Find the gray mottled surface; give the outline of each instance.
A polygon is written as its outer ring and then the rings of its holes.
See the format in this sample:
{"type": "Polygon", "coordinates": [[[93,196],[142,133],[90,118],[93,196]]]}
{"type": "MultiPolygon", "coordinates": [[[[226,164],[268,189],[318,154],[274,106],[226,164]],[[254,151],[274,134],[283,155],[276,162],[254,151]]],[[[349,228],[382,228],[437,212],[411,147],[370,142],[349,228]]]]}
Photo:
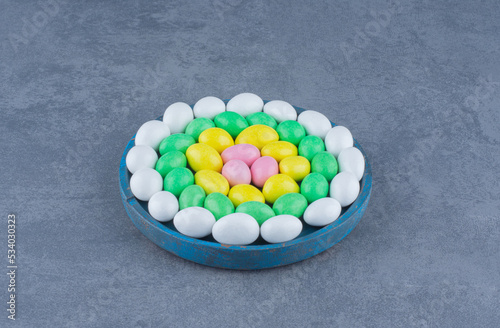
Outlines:
{"type": "Polygon", "coordinates": [[[6,254],[6,216],[12,212],[18,214],[18,320],[13,323],[6,319],[7,277],[1,273],[1,326],[32,327],[396,327],[498,327],[500,320],[500,185],[500,4],[497,0],[475,1],[311,1],[310,5],[284,1],[219,0],[187,2],[141,1],[69,2],[0,0],[0,42],[1,216],[1,254],[6,254]],[[283,99],[298,106],[323,112],[336,122],[349,127],[365,149],[373,165],[374,187],[371,202],[361,223],[344,241],[321,255],[296,265],[258,272],[231,272],[195,265],[167,253],[142,236],[127,217],[118,192],[118,161],[128,140],[143,122],[161,115],[168,104],[179,100],[191,103],[208,94],[227,99],[243,91],[255,92],[265,99],[283,99]]]}

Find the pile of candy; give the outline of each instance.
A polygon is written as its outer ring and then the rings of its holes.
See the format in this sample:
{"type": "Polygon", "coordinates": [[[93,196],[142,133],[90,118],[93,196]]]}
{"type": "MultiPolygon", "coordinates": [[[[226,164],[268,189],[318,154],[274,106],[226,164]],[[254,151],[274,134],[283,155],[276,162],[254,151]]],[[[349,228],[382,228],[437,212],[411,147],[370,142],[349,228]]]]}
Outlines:
{"type": "Polygon", "coordinates": [[[353,146],[353,138],[349,130],[341,125],[333,127],[328,118],[317,111],[305,111],[298,115],[294,107],[284,101],[274,100],[266,103],[256,94],[244,93],[233,97],[227,104],[215,97],[202,98],[191,108],[187,103],[174,103],[165,110],[163,121],[155,120],[144,123],[137,132],[134,145],[126,155],[126,166],[131,173],[130,188],[136,198],[147,202],[150,216],[161,222],[172,221],[179,233],[195,238],[204,238],[211,234],[217,242],[232,245],[247,245],[256,241],[260,235],[267,243],[282,243],[300,236],[304,224],[318,227],[327,225],[338,219],[342,209],[355,201],[360,191],[360,181],[364,173],[365,161],[359,149],[353,146]]]}

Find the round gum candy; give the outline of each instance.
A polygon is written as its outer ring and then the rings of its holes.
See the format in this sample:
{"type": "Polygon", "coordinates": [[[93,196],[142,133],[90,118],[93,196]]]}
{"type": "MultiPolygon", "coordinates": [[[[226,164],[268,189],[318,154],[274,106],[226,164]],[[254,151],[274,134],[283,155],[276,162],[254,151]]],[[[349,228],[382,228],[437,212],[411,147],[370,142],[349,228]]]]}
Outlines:
{"type": "Polygon", "coordinates": [[[132,174],[139,170],[143,168],[154,168],[156,164],[158,159],[158,155],[155,150],[151,147],[146,145],[141,145],[139,146],[135,146],[130,149],[127,154],[126,159],[126,164],[127,168],[132,174]]]}
{"type": "Polygon", "coordinates": [[[228,132],[220,128],[209,128],[201,133],[199,137],[199,143],[207,144],[216,150],[220,154],[226,149],[234,145],[234,141],[228,132]]]}
{"type": "Polygon", "coordinates": [[[262,225],[261,230],[261,235],[264,240],[269,243],[283,243],[294,239],[299,236],[302,230],[303,226],[302,222],[298,218],[291,215],[278,215],[268,220],[262,225]]]}
{"type": "Polygon", "coordinates": [[[330,196],[338,201],[342,207],[348,206],[354,202],[358,196],[360,190],[360,186],[359,182],[357,178],[353,173],[344,171],[337,174],[331,182],[330,187],[330,196]]]}
{"type": "Polygon", "coordinates": [[[163,122],[168,125],[172,134],[183,133],[186,127],[193,119],[193,111],[191,107],[187,104],[182,102],[177,102],[170,105],[165,111],[163,117],[163,122]]]}
{"type": "Polygon", "coordinates": [[[296,146],[298,146],[301,140],[306,136],[306,132],[304,128],[296,121],[288,120],[280,123],[276,129],[279,136],[280,140],[289,142],[296,146]]]}
{"type": "Polygon", "coordinates": [[[263,190],[263,194],[267,202],[272,204],[281,196],[288,193],[297,193],[301,190],[298,185],[292,178],[287,175],[283,174],[278,174],[269,178],[264,185],[263,190]]]}
{"type": "Polygon", "coordinates": [[[289,176],[293,179],[298,182],[302,181],[310,172],[311,166],[309,162],[305,157],[299,156],[292,156],[284,159],[280,162],[279,167],[280,173],[285,174],[289,176]]]}
{"type": "Polygon", "coordinates": [[[250,215],[261,225],[268,219],[276,215],[273,210],[269,205],[264,203],[256,201],[249,201],[244,203],[243,203],[236,208],[236,213],[245,213],[250,215]]]}
{"type": "Polygon", "coordinates": [[[211,170],[200,170],[195,174],[194,179],[194,183],[202,187],[207,195],[216,192],[220,193],[227,196],[229,189],[229,184],[227,180],[219,173],[211,170]]]}
{"type": "Polygon", "coordinates": [[[199,143],[191,146],[187,149],[186,154],[187,160],[191,168],[196,172],[202,170],[212,170],[217,172],[221,171],[223,164],[221,157],[217,151],[213,148],[208,145],[199,143]]]}
{"type": "Polygon", "coordinates": [[[224,163],[226,163],[231,160],[236,159],[241,160],[250,167],[260,156],[260,150],[253,145],[247,144],[239,144],[228,148],[222,152],[221,156],[224,163]]]}
{"type": "Polygon", "coordinates": [[[204,208],[205,208],[211,212],[218,221],[222,217],[227,215],[233,213],[235,209],[233,204],[227,196],[218,192],[214,192],[206,196],[204,204],[204,208]]]}
{"type": "Polygon", "coordinates": [[[170,135],[170,130],[167,124],[157,120],[150,120],[152,121],[145,122],[139,129],[136,134],[135,139],[135,145],[146,145],[152,147],[157,152],[160,144],[162,140],[170,135]]]}
{"type": "Polygon", "coordinates": [[[257,201],[263,203],[266,201],[263,195],[260,190],[255,187],[251,185],[236,185],[230,189],[228,196],[231,201],[236,208],[241,204],[245,202],[252,201],[257,201]]]}
{"type": "Polygon", "coordinates": [[[346,127],[342,126],[335,126],[329,130],[325,138],[325,142],[326,150],[333,155],[338,158],[338,157],[342,150],[346,148],[353,147],[354,141],[351,132],[346,127]]]}
{"type": "Polygon", "coordinates": [[[277,123],[275,119],[271,116],[263,112],[259,112],[248,115],[246,119],[250,126],[259,124],[266,125],[274,129],[276,129],[277,125],[277,123]]]}
{"type": "Polygon", "coordinates": [[[279,171],[278,164],[274,158],[267,156],[258,158],[251,167],[251,171],[252,181],[254,185],[260,188],[264,186],[265,182],[272,176],[278,174],[279,171]]]}
{"type": "Polygon", "coordinates": [[[294,107],[288,103],[284,101],[280,100],[272,100],[264,105],[263,111],[268,114],[272,116],[277,122],[282,122],[286,120],[297,120],[297,113],[294,107]]]}
{"type": "Polygon", "coordinates": [[[167,222],[172,220],[175,215],[179,210],[179,204],[177,198],[171,193],[167,191],[159,191],[153,195],[150,199],[148,203],[148,210],[151,216],[158,221],[163,222],[167,222]]]}
{"type": "Polygon", "coordinates": [[[160,154],[163,155],[168,152],[176,150],[185,153],[188,148],[196,142],[193,137],[189,135],[185,134],[173,134],[164,139],[160,144],[159,149],[160,154]]]}
{"type": "Polygon", "coordinates": [[[189,169],[185,168],[175,168],[167,174],[164,180],[164,190],[172,193],[177,197],[179,197],[183,190],[194,183],[194,178],[192,173],[189,169]]]}
{"type": "Polygon", "coordinates": [[[196,118],[188,124],[185,130],[185,134],[189,135],[194,138],[195,141],[197,142],[200,134],[207,129],[215,127],[215,125],[213,121],[207,118],[196,118]]]}
{"type": "Polygon", "coordinates": [[[323,114],[319,112],[311,110],[307,110],[298,115],[297,121],[305,128],[308,135],[312,135],[317,136],[324,140],[327,133],[332,127],[332,125],[328,118],[323,114]]]}
{"type": "Polygon", "coordinates": [[[268,126],[260,124],[250,126],[241,132],[235,140],[235,144],[250,144],[255,146],[260,150],[269,143],[279,140],[279,136],[277,132],[272,128],[268,126]]]}
{"type": "Polygon", "coordinates": [[[222,169],[222,175],[226,178],[229,183],[230,187],[240,184],[251,184],[251,172],[249,168],[243,161],[236,159],[229,161],[225,163],[222,169]]]}
{"type": "Polygon", "coordinates": [[[302,195],[304,195],[308,202],[311,203],[321,198],[327,197],[330,187],[328,182],[324,176],[318,173],[312,173],[305,177],[301,184],[301,189],[300,191],[302,195]]]}
{"type": "Polygon", "coordinates": [[[161,175],[163,179],[169,172],[175,168],[180,167],[186,167],[187,163],[186,156],[182,152],[178,151],[172,151],[165,153],[157,162],[155,168],[161,175]]]}
{"type": "Polygon", "coordinates": [[[192,207],[203,207],[206,195],[204,190],[200,186],[196,185],[191,185],[184,189],[180,195],[179,200],[179,205],[181,210],[185,208],[192,207]]]}
{"type": "Polygon", "coordinates": [[[342,208],[339,202],[335,199],[329,197],[325,197],[318,200],[309,205],[304,213],[303,218],[306,223],[312,226],[318,226],[318,227],[327,225],[337,220],[341,213],[342,208]]]}
{"type": "Polygon", "coordinates": [[[325,151],[325,145],[322,139],[316,136],[315,136],[310,135],[305,137],[301,140],[299,144],[298,151],[299,155],[305,157],[308,161],[312,161],[313,157],[318,153],[324,151],[325,151]]]}
{"type": "Polygon", "coordinates": [[[354,147],[350,147],[342,150],[338,157],[338,164],[340,172],[350,172],[354,174],[358,180],[358,181],[362,179],[364,173],[365,163],[364,156],[358,148],[354,147]]]}
{"type": "Polygon", "coordinates": [[[134,173],[130,179],[130,189],[134,196],[138,199],[144,201],[149,201],[151,197],[162,189],[162,178],[160,174],[155,170],[151,168],[142,168],[134,173]]]}
{"type": "Polygon", "coordinates": [[[211,212],[201,207],[190,207],[180,211],[175,215],[173,219],[173,223],[176,229],[181,233],[187,236],[195,238],[203,238],[207,236],[211,233],[213,227],[216,221],[214,217],[211,212]]]}
{"type": "Polygon", "coordinates": [[[235,96],[228,102],[226,107],[228,111],[236,112],[245,117],[253,113],[262,111],[264,104],[262,99],[258,95],[251,93],[242,93],[235,96]]]}
{"type": "Polygon", "coordinates": [[[269,156],[274,158],[278,163],[285,158],[292,156],[297,156],[298,152],[297,148],[292,143],[285,141],[276,141],[268,144],[263,147],[261,151],[261,156],[269,156]]]}
{"type": "Polygon", "coordinates": [[[337,161],[334,156],[326,151],[323,151],[316,154],[313,158],[311,164],[311,172],[315,173],[319,173],[323,175],[329,183],[333,179],[338,172],[338,165],[337,161]]]}
{"type": "Polygon", "coordinates": [[[211,96],[207,96],[197,101],[193,108],[193,113],[196,118],[201,117],[212,119],[217,115],[225,111],[226,107],[224,102],[220,99],[216,97],[211,96]]]}
{"type": "Polygon", "coordinates": [[[288,215],[292,215],[298,218],[302,216],[306,209],[308,205],[308,201],[302,194],[298,193],[289,193],[280,197],[274,202],[273,207],[274,212],[278,215],[282,215],[286,214],[288,215]]]}
{"type": "Polygon", "coordinates": [[[241,132],[249,126],[248,123],[243,116],[235,112],[227,111],[217,115],[214,120],[216,127],[223,129],[229,133],[233,139],[237,137],[241,132]]]}
{"type": "Polygon", "coordinates": [[[235,213],[224,216],[213,225],[212,231],[212,235],[214,239],[225,247],[228,245],[245,245],[252,244],[259,237],[260,227],[253,217],[244,213],[235,213]]]}

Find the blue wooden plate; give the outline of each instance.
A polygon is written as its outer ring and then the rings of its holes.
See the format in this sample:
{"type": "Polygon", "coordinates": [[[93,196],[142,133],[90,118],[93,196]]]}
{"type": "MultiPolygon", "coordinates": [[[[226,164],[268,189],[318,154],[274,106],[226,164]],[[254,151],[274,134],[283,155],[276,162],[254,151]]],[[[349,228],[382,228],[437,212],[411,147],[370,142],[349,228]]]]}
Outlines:
{"type": "MultiPolygon", "coordinates": [[[[182,258],[201,264],[220,268],[246,270],[270,268],[294,263],[311,257],[331,247],[348,235],[359,222],[365,211],[369,201],[372,185],[371,167],[365,152],[355,139],[355,145],[365,157],[365,171],[361,183],[360,194],[353,204],[348,207],[344,208],[339,218],[331,224],[324,227],[313,227],[303,223],[304,227],[300,235],[292,241],[276,244],[267,244],[261,237],[251,245],[245,246],[238,246],[224,245],[217,242],[211,236],[201,239],[196,239],[183,235],[176,230],[172,221],[164,223],[158,222],[149,215],[147,208],[147,202],[140,201],[134,197],[130,189],[130,173],[126,167],[126,156],[128,152],[135,144],[135,135],[128,143],[121,159],[119,171],[120,189],[121,197],[127,213],[136,227],[148,238],[162,248],[182,258]]],[[[293,106],[300,114],[304,109],[293,106]]]]}

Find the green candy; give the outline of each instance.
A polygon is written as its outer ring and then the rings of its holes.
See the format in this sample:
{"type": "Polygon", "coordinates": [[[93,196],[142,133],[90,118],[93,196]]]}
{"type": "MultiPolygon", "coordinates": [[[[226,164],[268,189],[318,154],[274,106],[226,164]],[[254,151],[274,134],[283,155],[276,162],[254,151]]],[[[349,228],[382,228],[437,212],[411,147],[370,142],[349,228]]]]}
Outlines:
{"type": "Polygon", "coordinates": [[[213,121],[207,118],[196,118],[187,125],[185,132],[185,134],[189,135],[197,142],[200,134],[207,129],[215,127],[215,125],[213,121]]]}
{"type": "Polygon", "coordinates": [[[180,195],[179,200],[179,204],[180,210],[190,207],[203,207],[206,195],[202,187],[195,185],[190,185],[184,189],[180,195]]]}
{"type": "Polygon", "coordinates": [[[205,199],[204,204],[204,208],[210,211],[214,216],[217,221],[222,217],[234,213],[235,208],[233,204],[229,198],[221,193],[215,192],[208,195],[205,199]]]}
{"type": "Polygon", "coordinates": [[[261,225],[268,219],[275,216],[273,209],[267,204],[256,201],[249,201],[241,204],[236,208],[236,213],[245,213],[251,216],[261,225]]]}
{"type": "Polygon", "coordinates": [[[333,179],[338,172],[338,165],[337,161],[333,155],[325,151],[316,154],[313,158],[311,164],[311,172],[315,173],[319,173],[323,175],[329,183],[333,179]]]}
{"type": "Polygon", "coordinates": [[[234,140],[245,128],[249,126],[247,122],[244,117],[235,112],[227,111],[217,115],[214,119],[215,125],[219,128],[221,128],[228,132],[234,140]]]}
{"type": "Polygon", "coordinates": [[[155,168],[161,175],[164,179],[166,175],[175,168],[186,167],[187,163],[187,157],[181,152],[176,150],[168,152],[162,156],[160,158],[157,162],[155,168]]]}
{"type": "Polygon", "coordinates": [[[277,125],[277,123],[275,119],[269,115],[263,112],[257,112],[249,115],[245,118],[250,126],[260,124],[269,126],[274,129],[276,129],[277,125]]]}
{"type": "Polygon", "coordinates": [[[168,152],[176,150],[185,153],[188,147],[196,142],[192,136],[185,134],[173,134],[164,139],[160,144],[159,149],[160,155],[163,155],[168,152]]]}
{"type": "Polygon", "coordinates": [[[300,142],[298,147],[298,151],[299,155],[304,157],[309,161],[311,162],[313,158],[316,154],[320,152],[325,151],[325,145],[322,139],[316,136],[309,135],[309,136],[304,137],[300,142]]]}
{"type": "Polygon", "coordinates": [[[298,218],[302,216],[308,206],[308,202],[305,196],[299,193],[289,193],[279,197],[273,204],[273,209],[276,215],[281,215],[285,214],[292,215],[298,218]]]}
{"type": "Polygon", "coordinates": [[[302,139],[306,136],[306,132],[302,125],[296,121],[291,120],[287,120],[280,123],[276,129],[279,136],[280,140],[284,141],[288,141],[296,146],[298,146],[302,139]]]}
{"type": "Polygon", "coordinates": [[[184,167],[185,168],[175,168],[167,174],[164,180],[164,190],[172,193],[177,197],[179,197],[183,190],[189,186],[194,184],[194,177],[192,172],[188,169],[184,167]]]}
{"type": "Polygon", "coordinates": [[[326,179],[322,174],[318,173],[311,173],[305,177],[301,184],[300,189],[302,195],[306,198],[309,203],[313,202],[328,195],[329,187],[328,181],[326,179]]]}

